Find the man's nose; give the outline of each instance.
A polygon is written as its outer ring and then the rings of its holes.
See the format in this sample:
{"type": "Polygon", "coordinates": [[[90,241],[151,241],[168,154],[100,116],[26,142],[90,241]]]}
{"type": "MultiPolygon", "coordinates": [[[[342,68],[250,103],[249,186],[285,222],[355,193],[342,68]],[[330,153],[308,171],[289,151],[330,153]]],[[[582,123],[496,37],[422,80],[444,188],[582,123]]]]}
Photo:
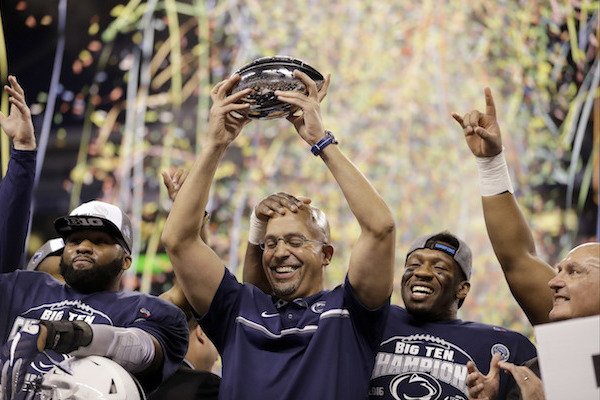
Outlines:
{"type": "Polygon", "coordinates": [[[424,264],[415,269],[413,273],[416,276],[423,279],[431,279],[433,275],[431,267],[425,264],[424,264]]]}
{"type": "Polygon", "coordinates": [[[85,239],[78,243],[76,247],[76,251],[80,253],[85,253],[92,252],[93,247],[93,243],[89,240],[85,239]]]}

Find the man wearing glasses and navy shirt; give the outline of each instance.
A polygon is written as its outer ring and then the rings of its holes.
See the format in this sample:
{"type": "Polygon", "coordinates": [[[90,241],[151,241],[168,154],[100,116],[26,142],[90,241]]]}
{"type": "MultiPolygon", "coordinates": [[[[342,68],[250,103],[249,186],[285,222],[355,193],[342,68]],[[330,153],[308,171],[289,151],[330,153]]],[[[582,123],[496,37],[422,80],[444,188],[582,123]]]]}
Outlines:
{"type": "Polygon", "coordinates": [[[197,314],[202,327],[218,349],[223,359],[223,372],[220,395],[224,399],[366,399],[376,350],[381,340],[393,284],[395,225],[391,212],[377,192],[341,151],[332,135],[325,132],[321,122],[320,103],[329,86],[329,77],[319,92],[314,81],[297,70],[293,74],[307,86],[308,94],[296,92],[275,92],[279,99],[301,109],[302,115],[288,117],[301,137],[308,143],[333,175],[361,229],[352,251],[345,283],[329,291],[324,291],[324,268],[329,265],[334,252],[325,215],[300,199],[281,193],[279,198],[282,203],[264,222],[254,217],[249,251],[261,252],[261,270],[269,284],[268,295],[256,286],[242,284],[224,267],[224,263],[202,240],[198,234],[215,171],[226,149],[249,121],[246,117],[236,118],[230,112],[242,113],[249,105],[237,103],[249,90],[228,95],[239,79],[236,75],[215,86],[211,94],[213,105],[211,109],[208,133],[199,155],[176,199],[164,229],[162,238],[184,293],[197,314]]]}

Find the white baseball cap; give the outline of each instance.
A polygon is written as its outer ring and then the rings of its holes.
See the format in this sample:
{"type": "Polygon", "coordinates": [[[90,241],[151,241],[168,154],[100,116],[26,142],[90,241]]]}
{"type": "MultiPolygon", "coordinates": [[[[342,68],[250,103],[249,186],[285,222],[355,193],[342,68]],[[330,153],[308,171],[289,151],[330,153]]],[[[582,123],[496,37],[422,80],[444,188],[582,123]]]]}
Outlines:
{"type": "Polygon", "coordinates": [[[82,204],[76,208],[67,216],[61,217],[54,221],[54,225],[56,230],[59,235],[65,238],[75,231],[84,230],[99,230],[109,232],[127,252],[131,254],[132,245],[133,241],[132,236],[132,228],[130,220],[126,214],[117,206],[101,201],[91,201],[82,204]]]}

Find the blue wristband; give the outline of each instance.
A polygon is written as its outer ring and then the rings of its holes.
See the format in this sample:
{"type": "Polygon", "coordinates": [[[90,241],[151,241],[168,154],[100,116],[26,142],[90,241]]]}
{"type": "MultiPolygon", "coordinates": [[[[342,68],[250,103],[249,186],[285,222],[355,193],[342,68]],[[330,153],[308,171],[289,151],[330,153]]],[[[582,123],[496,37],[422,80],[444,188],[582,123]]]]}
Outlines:
{"type": "Polygon", "coordinates": [[[330,131],[326,130],[325,132],[325,136],[322,138],[315,144],[311,147],[311,151],[315,156],[319,156],[322,152],[324,148],[331,144],[338,144],[338,142],[330,131]]]}

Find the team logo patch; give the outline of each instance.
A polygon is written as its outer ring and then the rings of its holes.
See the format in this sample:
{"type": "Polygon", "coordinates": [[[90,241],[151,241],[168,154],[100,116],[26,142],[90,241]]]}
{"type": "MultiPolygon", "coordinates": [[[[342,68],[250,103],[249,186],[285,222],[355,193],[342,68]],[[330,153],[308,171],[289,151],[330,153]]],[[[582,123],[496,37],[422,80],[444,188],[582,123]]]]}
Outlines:
{"type": "Polygon", "coordinates": [[[395,377],[390,383],[390,391],[395,400],[411,400],[415,399],[426,400],[438,400],[442,392],[440,384],[428,374],[416,372],[409,372],[395,377]]]}
{"type": "Polygon", "coordinates": [[[319,314],[323,313],[326,303],[325,301],[319,301],[315,303],[310,307],[310,308],[312,312],[319,314]]]}
{"type": "Polygon", "coordinates": [[[501,356],[501,361],[506,361],[508,360],[510,356],[510,352],[507,346],[503,345],[504,344],[497,343],[492,346],[491,351],[491,355],[498,354],[501,356]]]}
{"type": "Polygon", "coordinates": [[[152,315],[151,314],[149,310],[145,308],[141,308],[139,311],[139,312],[144,318],[148,318],[152,315]]]}

